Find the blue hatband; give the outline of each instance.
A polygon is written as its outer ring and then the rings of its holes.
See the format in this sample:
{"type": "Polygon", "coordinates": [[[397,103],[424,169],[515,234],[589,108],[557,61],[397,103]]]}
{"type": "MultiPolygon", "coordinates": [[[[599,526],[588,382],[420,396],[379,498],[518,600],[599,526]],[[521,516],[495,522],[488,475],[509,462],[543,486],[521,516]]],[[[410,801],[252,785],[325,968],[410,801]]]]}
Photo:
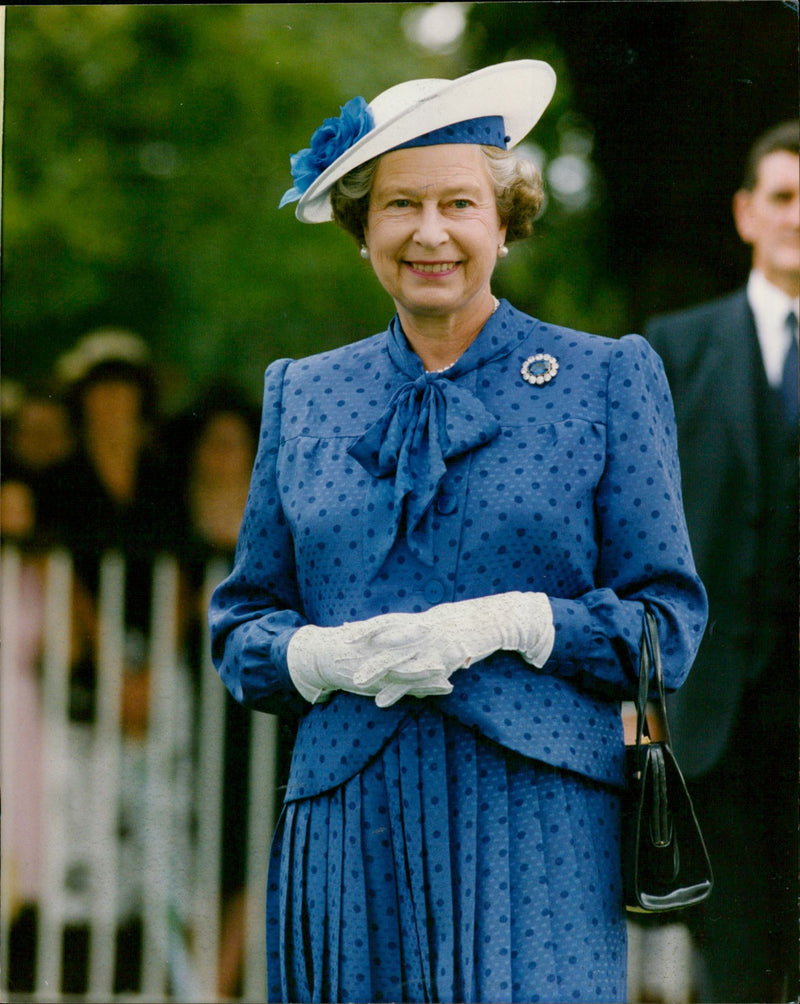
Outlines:
{"type": "Polygon", "coordinates": [[[509,139],[505,132],[505,124],[502,116],[485,116],[466,120],[436,129],[392,148],[396,150],[414,147],[447,144],[461,144],[466,143],[495,146],[506,150],[509,139]]]}

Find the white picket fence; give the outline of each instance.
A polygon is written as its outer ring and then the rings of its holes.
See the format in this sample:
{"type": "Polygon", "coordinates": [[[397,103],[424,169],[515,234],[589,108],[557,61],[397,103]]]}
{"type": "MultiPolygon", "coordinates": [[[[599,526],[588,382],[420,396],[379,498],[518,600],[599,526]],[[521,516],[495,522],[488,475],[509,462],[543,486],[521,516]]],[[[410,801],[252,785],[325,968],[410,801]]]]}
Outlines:
{"type": "MultiPolygon", "coordinates": [[[[151,627],[148,647],[151,686],[147,732],[133,744],[119,727],[124,668],[124,562],[111,553],[102,560],[99,584],[94,720],[77,724],[68,716],[72,566],[69,554],[53,551],[35,569],[17,549],[2,549],[0,609],[0,732],[2,763],[2,886],[0,890],[0,1000],[42,1002],[62,1001],[263,1001],[265,997],[264,899],[268,851],[276,813],[277,722],[271,715],[252,714],[247,818],[236,825],[246,826],[244,957],[239,996],[219,996],[217,967],[220,954],[225,690],[209,658],[207,637],[199,676],[191,686],[178,637],[179,566],[171,556],[159,559],[154,568],[151,627]],[[21,902],[35,900],[38,914],[34,986],[24,993],[9,990],[9,933],[21,902]],[[117,929],[132,897],[141,927],[142,963],[140,993],[113,994],[117,929]],[[88,931],[88,990],[76,996],[62,993],[63,931],[78,922],[88,931]],[[119,840],[121,806],[124,800],[141,838],[137,858],[119,840]],[[76,898],[68,877],[77,869],[84,877],[84,896],[76,898]]],[[[226,570],[220,566],[208,567],[205,588],[207,597],[226,570]]]]}
{"type": "MultiPolygon", "coordinates": [[[[228,824],[247,827],[244,873],[243,962],[237,991],[225,994],[218,990],[222,939],[223,776],[227,695],[210,659],[207,635],[199,675],[190,686],[178,636],[179,567],[172,557],[161,558],[154,567],[151,626],[146,655],[152,682],[146,736],[132,744],[119,725],[124,672],[124,563],[114,554],[103,558],[99,582],[94,717],[88,724],[70,721],[69,696],[72,565],[70,555],[56,551],[34,565],[14,548],[5,546],[0,553],[0,763],[2,767],[2,810],[0,824],[0,1002],[149,1002],[256,1002],[265,1000],[265,887],[269,845],[275,822],[279,729],[273,716],[252,713],[245,818],[228,824]],[[34,901],[38,912],[32,987],[22,992],[9,988],[10,932],[21,905],[34,901]],[[139,992],[114,993],[117,930],[132,900],[141,923],[141,983],[139,992]],[[62,992],[65,929],[78,922],[89,932],[87,990],[79,993],[62,992]],[[122,810],[133,816],[143,838],[134,861],[118,836],[122,810]],[[85,896],[75,898],[68,877],[77,868],[85,873],[85,896]]],[[[665,942],[644,947],[640,930],[632,927],[629,956],[631,1001],[639,1001],[643,972],[651,979],[663,954],[664,986],[691,972],[691,949],[685,929],[677,923],[672,929],[647,934],[665,942]]],[[[202,606],[228,569],[218,563],[207,568],[202,606]]],[[[632,704],[623,706],[626,734],[632,739],[632,704]]],[[[685,1004],[689,997],[681,990],[668,998],[685,1004]]]]}

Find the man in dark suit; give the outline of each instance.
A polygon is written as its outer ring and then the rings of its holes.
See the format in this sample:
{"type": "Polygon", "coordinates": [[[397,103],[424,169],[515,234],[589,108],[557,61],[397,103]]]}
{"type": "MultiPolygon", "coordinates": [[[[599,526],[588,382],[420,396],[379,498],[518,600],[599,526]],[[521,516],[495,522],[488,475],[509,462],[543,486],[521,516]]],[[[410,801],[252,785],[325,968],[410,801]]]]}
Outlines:
{"type": "Polygon", "coordinates": [[[670,722],[676,754],[687,776],[715,871],[715,890],[705,905],[685,913],[701,959],[700,1001],[764,1003],[797,999],[798,549],[797,313],[800,290],[800,169],[797,121],[773,128],[756,142],[748,159],[741,188],[733,198],[733,215],[740,238],[752,248],[752,268],[745,287],[721,299],[651,320],[644,332],[663,359],[675,402],[686,514],[697,566],[708,591],[710,615],[706,634],[687,684],[669,700],[670,722]]]}

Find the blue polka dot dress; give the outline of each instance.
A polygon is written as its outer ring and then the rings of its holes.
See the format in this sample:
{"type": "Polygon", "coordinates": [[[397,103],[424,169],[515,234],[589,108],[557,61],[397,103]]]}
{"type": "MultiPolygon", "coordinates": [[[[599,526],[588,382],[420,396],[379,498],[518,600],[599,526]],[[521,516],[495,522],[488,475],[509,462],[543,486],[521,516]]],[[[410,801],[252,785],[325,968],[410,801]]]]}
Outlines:
{"type": "Polygon", "coordinates": [[[275,845],[269,889],[268,934],[272,1001],[621,1001],[625,993],[625,927],[620,907],[618,797],[609,788],[507,751],[450,718],[425,708],[408,718],[383,751],[351,780],[320,797],[288,802],[275,845]]]}
{"type": "Polygon", "coordinates": [[[212,597],[210,616],[214,660],[233,697],[256,710],[301,713],[284,807],[273,843],[267,897],[268,995],[275,1001],[620,1001],[625,999],[625,922],[620,879],[619,804],[624,756],[618,701],[632,692],[644,600],[657,612],[668,687],[684,680],[706,623],[706,596],[695,571],[683,517],[672,404],[659,359],[638,335],[611,340],[545,324],[503,303],[471,346],[446,374],[426,374],[395,319],[386,332],[354,345],[300,361],[278,361],[267,370],[260,445],[234,568],[212,597]],[[371,699],[342,692],[312,708],[298,696],[287,673],[286,648],[296,628],[308,622],[328,625],[510,590],[544,591],[550,597],[556,629],[553,653],[540,671],[505,651],[455,673],[453,694],[377,708],[371,699]]]}

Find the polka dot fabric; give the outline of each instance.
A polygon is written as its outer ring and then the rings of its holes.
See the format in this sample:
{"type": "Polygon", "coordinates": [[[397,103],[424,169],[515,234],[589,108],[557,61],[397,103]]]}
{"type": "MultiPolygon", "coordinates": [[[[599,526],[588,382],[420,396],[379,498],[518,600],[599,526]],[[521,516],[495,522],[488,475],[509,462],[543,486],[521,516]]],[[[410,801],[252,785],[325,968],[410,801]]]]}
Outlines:
{"type": "MultiPolygon", "coordinates": [[[[445,375],[426,374],[395,319],[386,332],[340,350],[297,361],[280,360],[267,370],[260,446],[233,571],[215,592],[209,613],[214,661],[233,696],[250,706],[280,713],[289,704],[304,711],[293,756],[284,823],[274,847],[283,899],[271,897],[270,918],[286,934],[308,895],[332,909],[327,890],[338,885],[347,848],[341,841],[385,796],[362,793],[369,778],[386,775],[389,756],[399,756],[408,771],[414,759],[404,744],[423,715],[437,720],[449,739],[464,733],[534,776],[602,794],[611,821],[614,786],[621,784],[623,748],[618,700],[631,694],[644,599],[658,615],[667,686],[679,686],[688,671],[706,622],[706,599],[694,568],[682,511],[672,403],[659,358],[638,335],[611,340],[545,324],[502,303],[473,344],[445,375]],[[541,671],[511,653],[499,653],[453,676],[454,692],[444,698],[408,699],[381,711],[370,699],[342,693],[313,709],[300,700],[288,676],[285,647],[302,623],[333,625],[390,611],[419,611],[438,603],[508,590],[541,590],[550,596],[556,626],[554,652],[541,671]],[[520,375],[524,360],[543,352],[559,360],[558,374],[547,384],[531,385],[520,375]],[[288,875],[304,859],[309,888],[288,875]],[[325,841],[326,855],[312,856],[312,839],[325,841]],[[336,805],[341,823],[318,823],[336,805]]],[[[438,842],[415,819],[416,832],[389,830],[404,839],[406,871],[388,868],[403,903],[417,901],[408,869],[443,869],[452,902],[468,863],[450,844],[438,842]]],[[[343,967],[340,956],[359,957],[344,925],[356,923],[349,911],[325,928],[308,928],[310,958],[293,938],[284,942],[284,965],[343,967]]],[[[619,879],[612,837],[595,845],[593,865],[605,878],[595,886],[590,911],[605,931],[611,921],[598,904],[619,879]]],[[[518,918],[527,914],[512,894],[504,951],[525,967],[551,933],[520,940],[518,918]]],[[[397,937],[387,935],[382,957],[409,981],[398,1000],[424,1000],[434,984],[408,972],[397,937]]],[[[431,771],[420,774],[427,819],[432,797],[447,795],[450,812],[473,810],[463,789],[431,771]]],[[[574,832],[559,826],[539,875],[549,884],[553,859],[573,853],[574,832]]],[[[486,818],[508,820],[508,796],[498,790],[486,794],[486,818]]],[[[564,1000],[544,978],[542,983],[519,983],[543,1000],[564,1000]]],[[[610,1000],[610,975],[598,982],[584,1000],[610,1000]]],[[[456,996],[468,983],[462,951],[452,981],[456,996]]],[[[319,976],[344,999],[358,987],[319,976]]],[[[534,1000],[517,994],[514,977],[497,1000],[534,1000]]],[[[488,845],[497,866],[504,845],[495,832],[488,845]]],[[[417,931],[407,911],[399,922],[404,939],[417,931]]],[[[573,875],[573,895],[589,888],[573,875]]],[[[431,923],[449,926],[434,908],[431,923]]],[[[500,959],[497,929],[491,955],[500,959]]]]}
{"type": "Polygon", "coordinates": [[[509,137],[505,135],[505,124],[502,116],[482,116],[439,128],[399,145],[395,149],[453,143],[466,143],[490,145],[506,149],[509,137]]]}
{"type": "Polygon", "coordinates": [[[610,789],[508,752],[446,717],[426,709],[405,722],[382,753],[355,778],[321,797],[288,803],[273,847],[267,930],[271,1001],[501,1001],[622,1001],[626,991],[626,936],[619,875],[619,798],[610,789]]]}

